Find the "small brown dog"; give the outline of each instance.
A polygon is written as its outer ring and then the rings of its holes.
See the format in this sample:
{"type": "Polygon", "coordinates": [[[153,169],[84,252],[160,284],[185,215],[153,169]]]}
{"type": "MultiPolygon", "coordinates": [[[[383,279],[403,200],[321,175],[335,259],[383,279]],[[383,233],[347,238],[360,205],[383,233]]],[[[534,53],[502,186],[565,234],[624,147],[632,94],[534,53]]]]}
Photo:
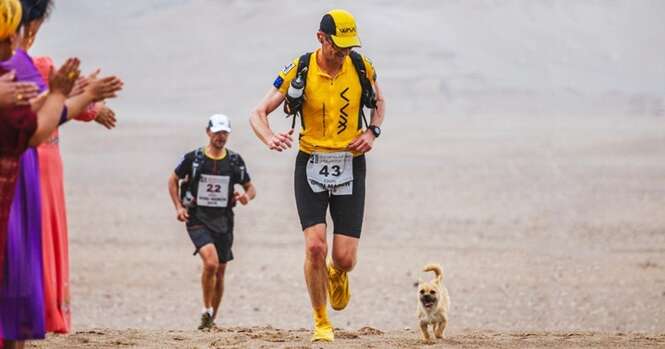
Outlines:
{"type": "Polygon", "coordinates": [[[434,271],[435,277],[431,282],[420,282],[418,286],[418,307],[417,314],[423,340],[428,341],[431,339],[428,330],[430,323],[433,327],[433,333],[436,338],[443,338],[443,334],[448,322],[448,312],[450,301],[448,292],[446,288],[443,284],[443,270],[441,266],[437,264],[427,264],[422,271],[434,271]]]}

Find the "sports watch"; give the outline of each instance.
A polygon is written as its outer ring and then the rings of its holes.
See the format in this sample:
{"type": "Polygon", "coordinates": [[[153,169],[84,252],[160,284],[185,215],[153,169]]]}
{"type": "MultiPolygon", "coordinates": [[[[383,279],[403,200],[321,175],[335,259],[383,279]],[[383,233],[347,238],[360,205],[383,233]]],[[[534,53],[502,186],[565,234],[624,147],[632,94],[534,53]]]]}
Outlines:
{"type": "Polygon", "coordinates": [[[368,128],[371,131],[375,138],[377,138],[381,135],[381,131],[380,127],[373,125],[368,126],[368,128]]]}

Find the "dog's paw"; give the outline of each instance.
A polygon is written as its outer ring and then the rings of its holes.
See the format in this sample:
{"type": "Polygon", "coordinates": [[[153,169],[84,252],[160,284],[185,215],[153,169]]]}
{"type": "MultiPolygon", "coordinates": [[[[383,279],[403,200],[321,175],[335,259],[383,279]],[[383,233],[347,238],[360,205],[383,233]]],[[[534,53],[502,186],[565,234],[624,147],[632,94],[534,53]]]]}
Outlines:
{"type": "Polygon", "coordinates": [[[432,339],[430,338],[421,338],[422,343],[427,345],[431,345],[435,343],[436,342],[432,339]]]}

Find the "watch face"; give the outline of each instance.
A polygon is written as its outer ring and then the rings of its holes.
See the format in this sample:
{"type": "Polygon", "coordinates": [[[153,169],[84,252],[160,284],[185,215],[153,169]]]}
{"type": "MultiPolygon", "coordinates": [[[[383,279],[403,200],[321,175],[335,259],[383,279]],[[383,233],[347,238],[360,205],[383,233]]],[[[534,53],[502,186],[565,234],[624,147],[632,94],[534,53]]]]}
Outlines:
{"type": "Polygon", "coordinates": [[[377,138],[381,133],[381,129],[379,127],[375,126],[373,128],[372,126],[372,131],[377,138]]]}

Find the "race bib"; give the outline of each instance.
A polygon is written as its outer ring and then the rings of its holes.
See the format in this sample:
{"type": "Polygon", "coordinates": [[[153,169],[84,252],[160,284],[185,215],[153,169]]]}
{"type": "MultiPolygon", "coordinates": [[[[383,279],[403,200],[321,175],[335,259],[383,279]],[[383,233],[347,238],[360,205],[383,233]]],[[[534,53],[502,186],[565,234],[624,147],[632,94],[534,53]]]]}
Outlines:
{"type": "Polygon", "coordinates": [[[338,152],[334,153],[313,153],[310,157],[306,169],[306,173],[309,184],[312,190],[316,193],[328,191],[333,195],[352,195],[353,173],[353,155],[349,152],[338,152]]]}
{"type": "Polygon", "coordinates": [[[197,205],[209,207],[227,207],[228,203],[228,188],[230,180],[230,176],[221,176],[201,174],[198,186],[197,205]]]}

